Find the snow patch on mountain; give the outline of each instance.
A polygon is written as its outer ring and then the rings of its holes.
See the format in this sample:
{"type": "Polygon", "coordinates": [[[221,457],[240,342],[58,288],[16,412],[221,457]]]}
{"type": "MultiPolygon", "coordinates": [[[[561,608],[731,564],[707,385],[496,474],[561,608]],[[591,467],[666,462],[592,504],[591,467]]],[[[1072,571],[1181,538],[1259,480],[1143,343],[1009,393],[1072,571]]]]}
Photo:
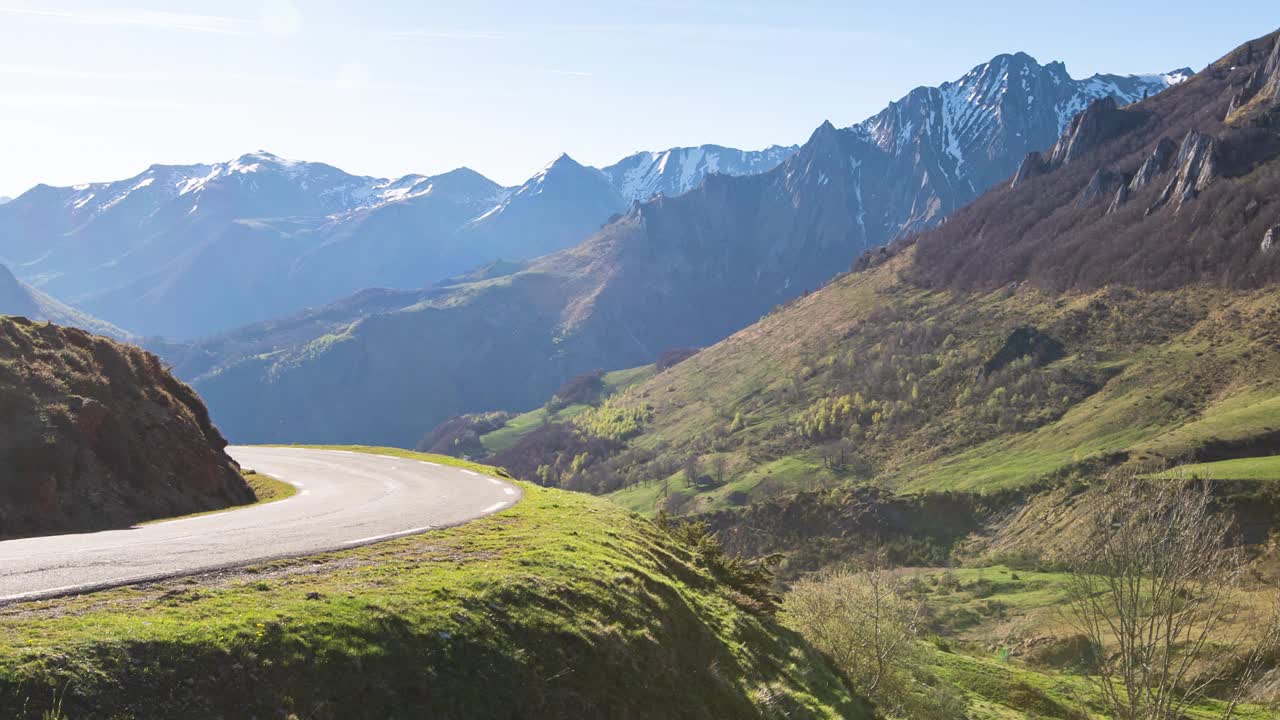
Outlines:
{"type": "Polygon", "coordinates": [[[714,145],[705,145],[696,147],[681,147],[660,151],[635,153],[601,171],[617,191],[627,202],[646,201],[660,194],[670,196],[681,195],[697,187],[708,175],[716,173],[737,176],[760,174],[771,170],[793,155],[798,150],[797,146],[773,146],[757,151],[746,151],[714,145]]]}
{"type": "Polygon", "coordinates": [[[878,114],[848,128],[845,132],[869,140],[890,156],[901,158],[919,151],[920,144],[931,145],[938,157],[946,160],[940,168],[952,184],[958,183],[976,193],[988,187],[992,178],[974,176],[990,164],[992,148],[1030,141],[1032,137],[1057,138],[1075,116],[1095,100],[1111,95],[1121,105],[1133,103],[1188,79],[1193,73],[1188,69],[1149,75],[1096,75],[1080,80],[1072,79],[1061,61],[1042,65],[1025,53],[999,55],[956,80],[934,87],[919,87],[878,114]]]}

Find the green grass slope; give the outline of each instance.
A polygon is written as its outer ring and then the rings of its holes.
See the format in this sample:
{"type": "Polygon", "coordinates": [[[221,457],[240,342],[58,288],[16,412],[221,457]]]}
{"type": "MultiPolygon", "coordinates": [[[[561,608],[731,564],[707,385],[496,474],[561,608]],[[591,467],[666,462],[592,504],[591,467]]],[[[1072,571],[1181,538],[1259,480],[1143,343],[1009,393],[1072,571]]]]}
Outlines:
{"type": "Polygon", "coordinates": [[[1213,480],[1244,480],[1273,481],[1280,480],[1280,454],[1274,456],[1242,458],[1209,463],[1202,463],[1186,465],[1165,474],[1170,475],[1175,474],[1180,477],[1192,477],[1213,480]]]}
{"type": "Polygon", "coordinates": [[[267,564],[240,573],[194,578],[0,609],[0,716],[38,717],[56,695],[71,718],[185,717],[408,718],[540,718],[871,717],[820,656],[741,595],[727,587],[664,530],[598,498],[528,486],[522,503],[507,511],[464,526],[347,551],[267,564]]]}
{"type": "MultiPolygon", "coordinates": [[[[480,440],[485,450],[491,455],[508,450],[513,447],[522,439],[547,422],[567,422],[591,407],[585,404],[573,404],[551,412],[546,406],[515,416],[507,421],[504,426],[481,436],[480,440]]],[[[603,377],[604,389],[601,397],[608,397],[626,388],[649,379],[655,374],[656,370],[653,364],[639,367],[605,373],[603,377]]]]}
{"type": "Polygon", "coordinates": [[[1280,297],[1274,288],[1240,293],[1199,285],[1168,291],[1109,289],[1058,295],[1026,287],[982,294],[922,290],[898,279],[898,272],[910,263],[910,252],[881,267],[844,277],[615,399],[644,415],[643,428],[627,440],[626,448],[579,471],[620,479],[624,486],[611,496],[639,513],[710,511],[792,492],[863,481],[903,492],[951,490],[987,492],[1025,486],[1085,463],[1135,460],[1206,461],[1272,454],[1280,447],[1280,297]],[[1062,346],[1059,358],[1014,360],[998,370],[984,371],[1020,327],[1033,327],[1062,346]],[[710,482],[690,485],[681,469],[690,457],[710,482]]]}

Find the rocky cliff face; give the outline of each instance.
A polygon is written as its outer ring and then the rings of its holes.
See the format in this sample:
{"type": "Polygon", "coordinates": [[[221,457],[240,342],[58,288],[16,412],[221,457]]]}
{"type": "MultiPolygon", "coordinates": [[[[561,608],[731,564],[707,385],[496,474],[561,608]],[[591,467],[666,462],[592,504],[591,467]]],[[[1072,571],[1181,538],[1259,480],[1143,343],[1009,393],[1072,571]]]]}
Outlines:
{"type": "Polygon", "coordinates": [[[1066,131],[1054,146],[1050,156],[1050,164],[1056,166],[1066,164],[1101,146],[1107,141],[1123,133],[1131,124],[1130,118],[1135,117],[1121,112],[1114,98],[1109,96],[1095,101],[1088,106],[1085,111],[1073,118],[1066,131]]]}
{"type": "Polygon", "coordinates": [[[223,452],[226,444],[194,391],[171,376],[153,354],[81,331],[17,318],[0,318],[0,537],[7,537],[123,527],[141,520],[186,514],[250,502],[254,498],[233,461],[223,452]]]}
{"type": "Polygon", "coordinates": [[[1243,62],[1253,65],[1256,54],[1267,52],[1265,61],[1251,68],[1251,72],[1233,86],[1233,94],[1224,119],[1230,122],[1238,119],[1241,113],[1247,112],[1251,108],[1259,106],[1280,106],[1280,40],[1271,42],[1267,51],[1268,44],[1265,40],[1249,44],[1245,50],[1243,62]]]}
{"type": "Polygon", "coordinates": [[[1218,176],[1214,156],[1216,140],[1207,134],[1192,130],[1183,139],[1173,166],[1176,172],[1157,199],[1147,212],[1151,213],[1164,206],[1173,203],[1176,209],[1180,210],[1185,202],[1192,199],[1209,186],[1218,176]]]}

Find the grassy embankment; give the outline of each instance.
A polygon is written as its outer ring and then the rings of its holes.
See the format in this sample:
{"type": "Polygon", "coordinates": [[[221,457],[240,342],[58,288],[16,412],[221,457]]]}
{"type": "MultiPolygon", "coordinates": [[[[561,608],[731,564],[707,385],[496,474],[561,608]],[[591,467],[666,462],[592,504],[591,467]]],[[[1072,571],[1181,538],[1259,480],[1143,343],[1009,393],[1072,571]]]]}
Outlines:
{"type": "Polygon", "coordinates": [[[270,476],[259,473],[251,469],[243,469],[242,474],[254,495],[255,501],[246,505],[240,505],[204,512],[169,518],[162,518],[141,523],[139,525],[147,525],[228,512],[242,509],[256,505],[266,504],[287,499],[297,494],[297,488],[290,484],[270,476]]]}
{"type": "MultiPolygon", "coordinates": [[[[715,578],[711,569],[663,529],[601,499],[525,485],[523,501],[507,511],[458,527],[346,551],[263,564],[237,572],[175,580],[66,599],[19,604],[0,609],[0,715],[37,717],[56,691],[69,718],[296,716],[300,718],[497,717],[871,717],[821,657],[742,595],[715,578]]],[[[478,467],[455,459],[429,456],[436,462],[478,467]]],[[[425,456],[379,448],[406,457],[425,456]]]]}

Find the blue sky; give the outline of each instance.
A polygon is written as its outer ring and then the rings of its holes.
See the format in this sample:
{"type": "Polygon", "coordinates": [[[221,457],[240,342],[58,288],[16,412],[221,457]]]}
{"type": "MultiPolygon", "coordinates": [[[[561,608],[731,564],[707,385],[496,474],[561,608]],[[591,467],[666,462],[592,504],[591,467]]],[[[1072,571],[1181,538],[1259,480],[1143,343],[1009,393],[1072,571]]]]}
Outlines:
{"type": "Polygon", "coordinates": [[[1044,62],[1063,59],[1075,77],[1101,72],[1157,72],[1188,65],[1198,69],[1240,43],[1280,27],[1280,2],[1243,0],[1226,5],[1176,0],[1043,3],[1030,0],[969,2],[723,2],[719,0],[620,0],[612,2],[442,2],[435,0],[226,0],[205,3],[138,0],[0,0],[0,195],[14,195],[39,182],[66,184],[129,177],[153,163],[214,162],[262,148],[286,157],[329,162],[351,172],[387,176],[469,166],[505,184],[518,183],[563,151],[588,164],[608,164],[635,150],[710,143],[752,148],[803,141],[824,118],[844,127],[862,119],[915,86],[953,79],[997,53],[1025,50],[1044,62]]]}

